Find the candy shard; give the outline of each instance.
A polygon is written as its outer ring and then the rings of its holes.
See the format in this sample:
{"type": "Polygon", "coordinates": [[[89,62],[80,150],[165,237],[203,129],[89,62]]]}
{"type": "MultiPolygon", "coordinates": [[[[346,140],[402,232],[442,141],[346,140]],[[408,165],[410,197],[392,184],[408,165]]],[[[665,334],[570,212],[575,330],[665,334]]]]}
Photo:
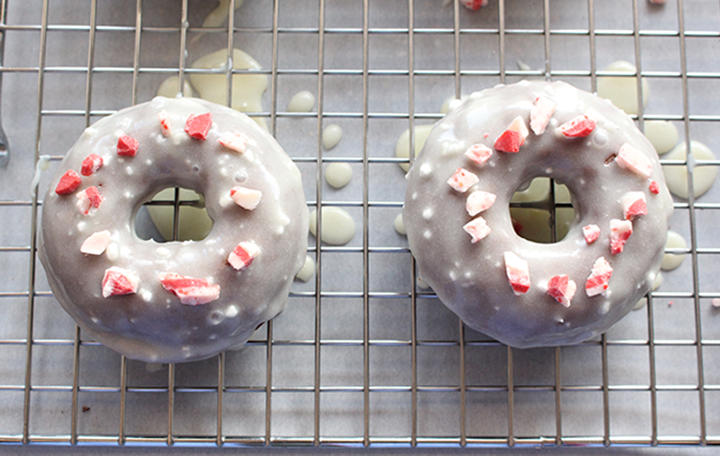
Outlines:
{"type": "Polygon", "coordinates": [[[103,166],[103,161],[102,157],[92,153],[83,160],[81,167],[81,174],[84,176],[89,176],[93,174],[99,170],[103,166]]]}
{"type": "Polygon", "coordinates": [[[481,166],[485,164],[492,155],[493,153],[492,149],[482,144],[477,143],[468,148],[464,155],[475,163],[481,166]]]}
{"type": "Polygon", "coordinates": [[[595,262],[592,268],[591,273],[586,282],[586,293],[589,298],[603,293],[609,288],[609,281],[612,275],[613,269],[604,257],[599,257],[595,262]]]}
{"type": "Polygon", "coordinates": [[[656,195],[660,193],[660,188],[659,184],[655,181],[653,179],[649,185],[649,190],[651,193],[656,195]]]}
{"type": "Polygon", "coordinates": [[[170,137],[172,134],[172,124],[170,116],[166,110],[161,110],[158,114],[158,119],[160,123],[161,127],[162,134],[166,137],[170,137]]]}
{"type": "Polygon", "coordinates": [[[259,247],[254,242],[240,242],[234,250],[230,254],[227,261],[234,269],[239,270],[247,268],[260,253],[259,247]]]}
{"type": "Polygon", "coordinates": [[[101,255],[106,249],[110,242],[111,234],[107,229],[102,231],[96,232],[89,236],[83,243],[80,248],[80,250],[83,254],[96,255],[101,255]]]}
{"type": "Polygon", "coordinates": [[[219,298],[220,288],[219,284],[211,284],[205,279],[186,277],[176,273],[160,273],[158,277],[163,287],[177,296],[182,304],[193,305],[206,304],[219,298]]]}
{"type": "Polygon", "coordinates": [[[76,204],[81,213],[85,215],[90,215],[97,210],[104,199],[95,186],[92,186],[80,192],[76,195],[78,201],[76,204]]]}
{"type": "Polygon", "coordinates": [[[464,231],[471,235],[471,243],[475,243],[482,239],[486,237],[490,234],[491,230],[487,224],[486,220],[481,217],[477,217],[463,226],[464,231]]]}
{"type": "Polygon", "coordinates": [[[647,214],[647,209],[645,196],[643,192],[637,191],[633,191],[625,194],[621,197],[620,201],[623,207],[624,220],[633,220],[635,216],[647,214]]]}
{"type": "Polygon", "coordinates": [[[494,203],[496,199],[496,194],[491,193],[478,190],[470,193],[466,202],[466,210],[471,217],[490,208],[494,203]]]}
{"type": "Polygon", "coordinates": [[[586,115],[581,115],[561,125],[558,129],[564,136],[573,138],[578,137],[586,137],[596,128],[596,121],[586,115]]]}
{"type": "Polygon", "coordinates": [[[536,135],[541,135],[545,130],[556,109],[556,103],[549,99],[541,95],[536,99],[535,104],[531,110],[530,115],[530,127],[536,135]]]}
{"type": "Polygon", "coordinates": [[[127,135],[123,135],[119,137],[117,145],[117,154],[123,156],[128,156],[133,157],[137,155],[139,145],[137,140],[127,135]]]}
{"type": "Polygon", "coordinates": [[[527,261],[522,259],[512,252],[508,251],[504,253],[504,259],[506,270],[506,274],[514,293],[518,295],[526,293],[530,287],[530,283],[529,270],[527,261]]]}
{"type": "Polygon", "coordinates": [[[76,172],[72,170],[68,170],[60,179],[55,191],[59,195],[64,195],[71,194],[80,186],[81,182],[81,178],[76,172]]]}
{"type": "Polygon", "coordinates": [[[212,124],[212,113],[203,113],[205,114],[193,115],[191,113],[186,122],[185,131],[188,135],[197,140],[205,140],[212,124]]]}
{"type": "Polygon", "coordinates": [[[650,178],[652,171],[652,164],[647,156],[641,151],[627,143],[624,143],[620,148],[617,156],[615,159],[619,166],[632,172],[645,179],[650,178]]]}
{"type": "Polygon", "coordinates": [[[576,283],[572,280],[570,280],[568,275],[563,274],[552,277],[548,283],[547,294],[554,298],[559,303],[566,307],[569,307],[577,289],[576,283]]]}
{"type": "Polygon", "coordinates": [[[583,234],[587,244],[591,244],[598,239],[600,233],[600,229],[598,225],[593,224],[589,224],[582,228],[583,234]]]}
{"type": "Polygon", "coordinates": [[[478,177],[473,173],[463,168],[457,168],[457,169],[451,178],[447,182],[453,189],[459,192],[464,193],[472,186],[479,182],[478,177]]]}
{"type": "Polygon", "coordinates": [[[508,127],[495,141],[494,146],[496,150],[508,153],[517,153],[527,137],[529,132],[522,117],[517,116],[508,127]]]}
{"type": "Polygon", "coordinates": [[[102,282],[102,293],[103,297],[118,296],[136,293],[139,282],[139,277],[133,271],[117,267],[110,267],[105,272],[102,282]]]}
{"type": "Polygon", "coordinates": [[[487,6],[489,0],[460,0],[460,3],[467,8],[473,11],[479,10],[481,8],[485,6],[487,6]]]}
{"type": "Polygon", "coordinates": [[[624,220],[612,219],[610,223],[611,235],[610,241],[611,253],[615,255],[623,251],[625,243],[632,233],[632,222],[629,220],[624,220]]]}
{"type": "Polygon", "coordinates": [[[246,149],[249,139],[247,136],[241,133],[230,133],[225,135],[218,139],[218,143],[219,143],[224,147],[230,149],[239,153],[244,153],[246,149]]]}
{"type": "Polygon", "coordinates": [[[254,210],[260,202],[262,194],[261,191],[240,186],[235,186],[230,191],[231,199],[239,206],[247,210],[254,210]]]}

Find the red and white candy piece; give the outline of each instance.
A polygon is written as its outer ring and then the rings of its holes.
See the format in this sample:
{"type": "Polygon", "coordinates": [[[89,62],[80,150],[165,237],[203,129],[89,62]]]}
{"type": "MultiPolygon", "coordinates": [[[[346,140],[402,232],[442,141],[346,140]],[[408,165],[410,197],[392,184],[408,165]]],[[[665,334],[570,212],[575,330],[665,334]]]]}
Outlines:
{"type": "Polygon", "coordinates": [[[137,140],[127,135],[123,135],[119,137],[117,145],[117,154],[123,156],[128,156],[133,157],[137,154],[139,145],[137,140]]]}
{"type": "Polygon", "coordinates": [[[96,172],[102,167],[103,163],[103,158],[95,154],[89,154],[83,161],[81,167],[81,174],[84,176],[90,176],[96,172]]]}
{"type": "Polygon", "coordinates": [[[68,170],[60,179],[58,184],[55,190],[56,194],[60,195],[64,195],[71,194],[80,186],[81,182],[81,178],[76,172],[72,170],[68,170]]]}
{"type": "Polygon", "coordinates": [[[571,300],[576,292],[577,286],[573,280],[570,280],[568,275],[563,274],[561,275],[557,275],[551,278],[548,283],[547,294],[554,298],[559,303],[566,307],[570,307],[571,300]]]}
{"type": "Polygon", "coordinates": [[[464,193],[472,186],[479,182],[479,178],[473,173],[463,168],[457,168],[457,169],[451,178],[447,182],[453,189],[459,192],[464,193]]]}
{"type": "Polygon", "coordinates": [[[625,193],[621,198],[620,201],[623,207],[624,220],[633,220],[635,216],[643,215],[647,215],[647,207],[644,193],[639,191],[633,191],[625,193]]]}
{"type": "Polygon", "coordinates": [[[158,119],[160,123],[161,127],[161,131],[164,136],[167,137],[171,136],[172,132],[172,124],[170,116],[166,110],[161,110],[158,114],[158,119]]]}
{"type": "Polygon", "coordinates": [[[581,115],[561,125],[558,129],[564,136],[573,138],[580,137],[586,137],[596,128],[596,121],[586,115],[581,115]]]}
{"type": "Polygon", "coordinates": [[[536,99],[535,104],[531,110],[530,115],[530,127],[536,135],[541,135],[545,130],[556,109],[556,103],[549,99],[541,95],[536,99]]]}
{"type": "Polygon", "coordinates": [[[610,230],[611,228],[610,241],[611,253],[614,255],[621,253],[623,251],[625,243],[632,233],[633,229],[631,220],[624,220],[612,219],[610,222],[610,230]]]}
{"type": "Polygon", "coordinates": [[[508,127],[496,140],[494,144],[494,148],[499,151],[510,153],[517,153],[527,137],[529,132],[522,117],[518,116],[513,121],[508,127]]]}
{"type": "Polygon", "coordinates": [[[96,232],[89,236],[83,243],[80,248],[80,250],[83,254],[96,255],[100,255],[105,252],[106,249],[110,242],[111,234],[109,230],[105,230],[96,232]]]}
{"type": "Polygon", "coordinates": [[[187,134],[193,138],[199,140],[205,140],[212,124],[212,113],[203,113],[205,114],[191,115],[188,118],[184,129],[187,134]]]}
{"type": "Polygon", "coordinates": [[[479,10],[481,8],[485,6],[487,6],[489,0],[460,0],[460,3],[467,8],[473,11],[479,10]]]}
{"type": "Polygon", "coordinates": [[[90,215],[97,210],[104,199],[95,186],[92,186],[76,194],[78,201],[76,205],[82,214],[86,215],[90,215]]]}
{"type": "Polygon", "coordinates": [[[139,278],[137,274],[130,270],[114,266],[107,269],[105,272],[102,282],[102,293],[103,297],[118,296],[136,293],[139,283],[139,278]]]}
{"type": "Polygon", "coordinates": [[[652,171],[652,164],[647,156],[641,151],[627,143],[624,143],[620,148],[617,156],[615,160],[619,166],[632,172],[645,179],[650,178],[652,171]]]}
{"type": "Polygon", "coordinates": [[[239,270],[247,268],[260,253],[259,247],[254,242],[240,242],[234,250],[230,254],[227,261],[234,269],[239,270]]]}
{"type": "Polygon", "coordinates": [[[211,284],[205,279],[186,277],[176,273],[161,273],[158,277],[163,287],[177,296],[182,304],[193,305],[205,304],[218,299],[220,291],[220,285],[216,284],[211,284]]]}
{"type": "Polygon", "coordinates": [[[466,150],[464,154],[465,156],[475,163],[481,166],[485,164],[489,159],[493,153],[492,149],[482,144],[476,143],[466,150]]]}
{"type": "Polygon", "coordinates": [[[467,198],[466,203],[466,210],[471,217],[490,208],[494,203],[496,199],[496,194],[478,190],[470,193],[467,198]]]}
{"type": "Polygon", "coordinates": [[[583,234],[587,244],[591,244],[597,240],[601,231],[598,225],[593,224],[589,224],[582,228],[583,234]]]}
{"type": "Polygon", "coordinates": [[[586,293],[589,298],[603,293],[609,288],[609,281],[612,275],[613,269],[604,257],[599,257],[595,262],[591,270],[591,273],[586,282],[586,293]]]}
{"type": "Polygon", "coordinates": [[[654,180],[650,182],[649,186],[649,190],[651,193],[656,195],[660,193],[660,188],[659,184],[655,181],[654,180]]]}
{"type": "Polygon", "coordinates": [[[249,139],[247,136],[241,133],[229,133],[219,138],[218,142],[224,147],[239,153],[244,153],[246,149],[249,139]]]}
{"type": "Polygon", "coordinates": [[[487,224],[486,220],[482,217],[477,217],[463,226],[464,231],[466,231],[471,237],[471,242],[473,244],[486,237],[490,234],[491,230],[487,224]]]}
{"type": "Polygon", "coordinates": [[[530,287],[530,282],[528,262],[522,259],[512,252],[508,251],[504,253],[504,259],[506,270],[506,274],[514,293],[518,295],[526,293],[530,287]]]}
{"type": "Polygon", "coordinates": [[[261,191],[240,186],[235,186],[230,191],[231,199],[239,206],[247,210],[254,210],[259,203],[263,193],[261,191]]]}

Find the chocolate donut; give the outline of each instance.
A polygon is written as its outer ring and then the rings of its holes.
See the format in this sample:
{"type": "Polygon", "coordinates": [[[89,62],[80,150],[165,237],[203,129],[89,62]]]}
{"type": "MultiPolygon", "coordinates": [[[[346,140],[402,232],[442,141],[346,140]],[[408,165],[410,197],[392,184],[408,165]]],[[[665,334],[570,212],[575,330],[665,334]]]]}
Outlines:
{"type": "Polygon", "coordinates": [[[403,213],[410,248],[417,261],[418,273],[435,291],[440,299],[470,327],[511,346],[520,348],[576,344],[606,331],[632,309],[636,302],[650,289],[661,263],[672,204],[654,148],[625,113],[598,97],[561,82],[525,82],[479,91],[439,121],[434,127],[408,175],[408,186],[403,213]],[[508,207],[513,193],[537,177],[549,177],[569,187],[576,218],[565,238],[552,244],[535,243],[516,235],[508,207]]]}
{"type": "Polygon", "coordinates": [[[270,135],[244,114],[200,99],[170,99],[158,97],[147,103],[127,108],[88,127],[62,161],[44,197],[39,254],[56,299],[90,337],[130,358],[157,363],[183,362],[204,359],[245,343],[259,325],[283,311],[294,276],[305,263],[308,215],[299,170],[270,135]],[[204,240],[160,243],[138,238],[134,226],[138,209],[164,187],[184,187],[204,194],[207,213],[215,224],[204,240]]]}

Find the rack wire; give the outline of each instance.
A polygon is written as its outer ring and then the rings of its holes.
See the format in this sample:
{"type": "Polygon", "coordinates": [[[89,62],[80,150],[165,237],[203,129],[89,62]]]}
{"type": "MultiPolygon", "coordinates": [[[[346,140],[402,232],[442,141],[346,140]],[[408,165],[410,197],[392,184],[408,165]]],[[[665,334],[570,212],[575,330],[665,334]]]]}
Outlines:
{"type": "MultiPolygon", "coordinates": [[[[445,7],[440,0],[247,0],[223,27],[199,26],[214,6],[201,1],[155,2],[148,0],[2,0],[0,26],[5,51],[2,69],[3,123],[11,142],[10,163],[0,171],[0,264],[2,268],[0,342],[0,443],[262,446],[390,446],[641,445],[715,445],[720,443],[720,367],[720,317],[711,303],[720,293],[715,277],[720,249],[713,233],[720,207],[720,190],[676,202],[671,227],[688,239],[690,247],[669,252],[688,255],[681,268],[665,275],[665,284],[648,297],[648,306],[631,314],[604,336],[573,347],[514,351],[463,326],[429,291],[416,286],[416,272],[406,241],[392,230],[392,221],[402,206],[404,183],[393,149],[401,131],[439,119],[442,99],[522,78],[563,79],[591,91],[608,63],[621,58],[632,61],[653,89],[653,99],[636,117],[640,129],[646,120],[669,120],[679,127],[682,142],[697,138],[719,151],[720,5],[714,0],[670,0],[663,6],[643,1],[494,0],[479,12],[466,11],[457,0],[445,7]],[[127,105],[149,100],[164,77],[179,76],[178,88],[194,72],[190,62],[212,48],[244,48],[260,61],[271,83],[262,103],[269,110],[252,114],[267,119],[271,131],[302,170],[309,207],[343,207],[357,220],[358,232],[347,246],[310,245],[318,268],[312,282],[294,284],[286,311],[259,331],[245,349],[201,362],[152,368],[120,356],[84,336],[56,304],[36,256],[37,231],[47,174],[41,178],[37,196],[29,197],[28,188],[40,155],[50,155],[53,169],[86,125],[127,105]],[[335,191],[323,182],[327,163],[349,162],[357,174],[347,188],[335,191]],[[311,113],[292,113],[284,109],[291,95],[302,89],[314,91],[318,103],[311,113]],[[322,131],[330,122],[342,125],[345,136],[336,150],[322,150],[322,131]],[[538,70],[514,69],[519,59],[538,70]]],[[[690,177],[698,167],[718,167],[717,159],[688,165],[690,177]]],[[[227,80],[246,71],[227,68],[227,80]]]]}

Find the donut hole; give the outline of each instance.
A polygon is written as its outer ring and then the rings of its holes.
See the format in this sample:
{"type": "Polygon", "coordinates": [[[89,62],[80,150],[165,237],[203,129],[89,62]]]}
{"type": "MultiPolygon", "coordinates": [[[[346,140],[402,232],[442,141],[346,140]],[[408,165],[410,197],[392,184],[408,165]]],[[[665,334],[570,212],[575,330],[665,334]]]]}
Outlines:
{"type": "Polygon", "coordinates": [[[566,236],[575,217],[575,211],[572,205],[572,200],[569,190],[565,185],[546,177],[537,177],[527,184],[516,190],[511,199],[510,214],[515,232],[524,239],[534,242],[548,244],[561,241],[566,236]]]}
{"type": "Polygon", "coordinates": [[[135,220],[135,231],[138,237],[144,240],[153,240],[161,243],[175,241],[199,241],[205,239],[211,231],[213,223],[206,210],[203,195],[189,189],[169,187],[156,193],[149,202],[142,206],[135,220]],[[177,233],[174,232],[176,204],[177,197],[177,216],[178,220],[177,233]]]}

